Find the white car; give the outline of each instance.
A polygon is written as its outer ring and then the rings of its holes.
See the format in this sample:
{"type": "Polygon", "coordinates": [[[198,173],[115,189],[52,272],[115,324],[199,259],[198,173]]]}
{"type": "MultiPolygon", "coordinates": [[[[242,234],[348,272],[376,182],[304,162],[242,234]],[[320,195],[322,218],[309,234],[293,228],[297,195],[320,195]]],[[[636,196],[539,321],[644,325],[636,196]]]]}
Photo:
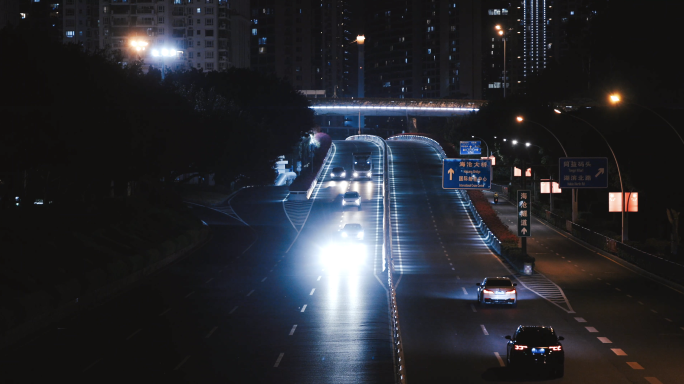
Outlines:
{"type": "Polygon", "coordinates": [[[346,177],[346,172],[344,168],[342,167],[334,167],[332,170],[331,174],[331,178],[334,179],[345,179],[346,177]]]}
{"type": "Polygon", "coordinates": [[[340,231],[340,237],[344,240],[363,240],[364,236],[364,231],[361,224],[355,223],[346,223],[340,231]]]}
{"type": "Polygon", "coordinates": [[[488,277],[484,279],[482,283],[477,283],[478,289],[478,302],[481,304],[506,304],[516,306],[517,304],[517,291],[514,287],[518,285],[512,282],[508,277],[488,277]]]}
{"type": "Polygon", "coordinates": [[[361,207],[361,202],[360,195],[358,192],[354,191],[349,191],[344,194],[342,202],[343,208],[343,209],[348,206],[356,206],[360,211],[361,207]]]}

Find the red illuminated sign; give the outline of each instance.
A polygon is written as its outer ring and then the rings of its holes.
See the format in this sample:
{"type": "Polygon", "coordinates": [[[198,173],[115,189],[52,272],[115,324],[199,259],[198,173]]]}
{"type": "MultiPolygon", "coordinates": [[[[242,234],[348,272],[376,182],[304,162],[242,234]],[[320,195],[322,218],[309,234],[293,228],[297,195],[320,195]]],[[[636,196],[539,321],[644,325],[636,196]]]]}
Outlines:
{"type": "MultiPolygon", "coordinates": [[[[550,182],[547,178],[547,180],[541,180],[540,185],[540,190],[542,194],[546,194],[550,193],[550,182]]],[[[559,182],[553,182],[552,184],[553,192],[551,193],[560,193],[562,192],[559,186],[559,182]]]]}
{"type": "MultiPolygon", "coordinates": [[[[625,212],[638,212],[638,192],[626,192],[625,195],[627,199],[625,203],[625,212]]],[[[609,212],[621,212],[621,203],[622,205],[621,193],[617,192],[609,192],[609,212]]]]}
{"type": "MultiPolygon", "coordinates": [[[[521,169],[514,167],[514,176],[521,176],[521,169]]],[[[532,176],[531,169],[532,168],[527,168],[526,173],[526,177],[530,177],[532,176]]]]}

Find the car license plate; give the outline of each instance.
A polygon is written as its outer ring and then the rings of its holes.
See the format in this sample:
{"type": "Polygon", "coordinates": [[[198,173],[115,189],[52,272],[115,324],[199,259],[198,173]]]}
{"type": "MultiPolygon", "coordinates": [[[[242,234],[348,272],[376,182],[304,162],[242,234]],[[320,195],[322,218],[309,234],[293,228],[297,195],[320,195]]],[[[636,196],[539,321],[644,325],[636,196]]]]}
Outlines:
{"type": "Polygon", "coordinates": [[[538,354],[543,354],[545,353],[545,349],[543,348],[532,348],[532,353],[533,355],[538,354]]]}
{"type": "Polygon", "coordinates": [[[499,295],[503,294],[505,293],[501,291],[497,291],[496,294],[499,295]]]}

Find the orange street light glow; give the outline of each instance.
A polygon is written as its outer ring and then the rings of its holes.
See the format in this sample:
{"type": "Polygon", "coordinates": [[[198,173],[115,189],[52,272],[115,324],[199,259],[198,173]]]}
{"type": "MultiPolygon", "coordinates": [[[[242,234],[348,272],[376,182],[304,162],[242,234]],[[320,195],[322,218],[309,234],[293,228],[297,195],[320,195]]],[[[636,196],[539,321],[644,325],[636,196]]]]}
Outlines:
{"type": "Polygon", "coordinates": [[[617,103],[621,101],[620,95],[618,94],[612,94],[609,96],[609,100],[613,103],[617,103]]]}
{"type": "Polygon", "coordinates": [[[518,122],[522,122],[524,120],[522,116],[517,116],[516,119],[518,122]]]}

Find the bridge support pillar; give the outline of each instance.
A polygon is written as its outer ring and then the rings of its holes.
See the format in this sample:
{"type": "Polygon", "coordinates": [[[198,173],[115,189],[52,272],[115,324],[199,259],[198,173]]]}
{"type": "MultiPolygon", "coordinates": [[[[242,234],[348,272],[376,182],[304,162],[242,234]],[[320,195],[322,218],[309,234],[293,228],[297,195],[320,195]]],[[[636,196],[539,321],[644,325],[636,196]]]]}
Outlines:
{"type": "Polygon", "coordinates": [[[414,133],[418,132],[417,127],[417,118],[414,117],[412,118],[409,117],[407,120],[408,126],[408,132],[412,132],[414,133]]]}

